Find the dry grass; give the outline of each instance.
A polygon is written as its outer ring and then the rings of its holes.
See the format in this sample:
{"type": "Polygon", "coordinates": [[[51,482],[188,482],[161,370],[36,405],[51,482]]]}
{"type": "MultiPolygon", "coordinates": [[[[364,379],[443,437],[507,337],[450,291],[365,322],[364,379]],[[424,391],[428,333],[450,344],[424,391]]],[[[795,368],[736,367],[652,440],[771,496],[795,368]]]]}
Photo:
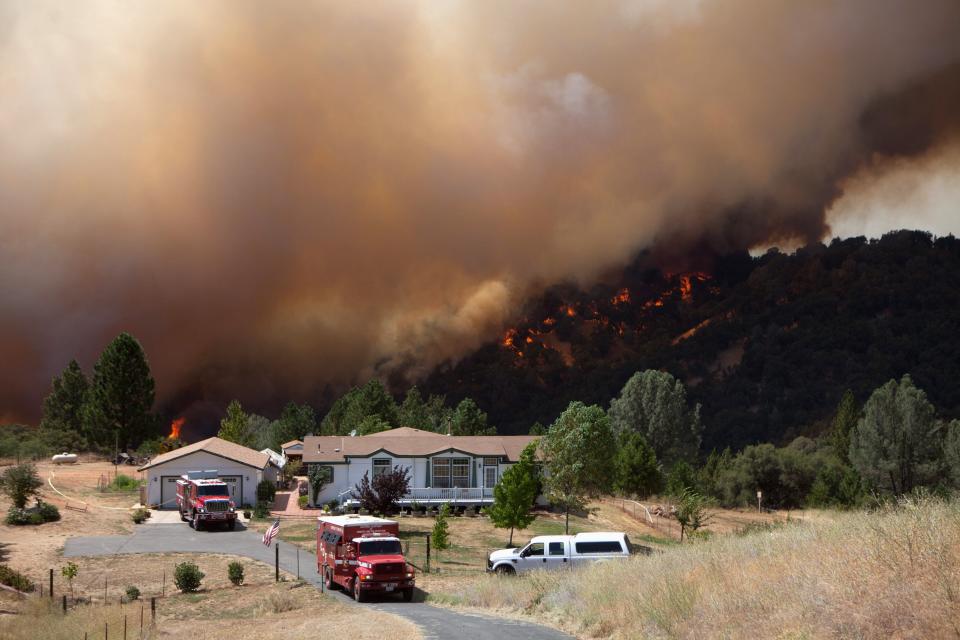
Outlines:
{"type": "Polygon", "coordinates": [[[620,563],[599,564],[576,572],[538,573],[510,580],[487,576],[445,584],[446,592],[432,596],[440,602],[532,615],[582,636],[624,638],[960,638],[960,504],[916,499],[878,512],[841,514],[740,536],[724,536],[620,563]]]}
{"type": "MultiPolygon", "coordinates": [[[[61,601],[35,598],[24,600],[0,599],[0,606],[8,615],[0,616],[0,637],[11,640],[42,638],[52,640],[76,640],[88,633],[90,637],[103,637],[105,622],[109,627],[110,637],[122,637],[124,615],[127,620],[129,638],[164,638],[244,640],[316,638],[319,629],[333,636],[381,640],[385,637],[413,640],[421,636],[414,625],[395,616],[345,604],[322,594],[306,583],[294,581],[274,583],[272,567],[245,559],[247,582],[241,587],[232,586],[226,579],[226,565],[232,558],[228,556],[152,556],[125,556],[144,566],[141,576],[152,576],[162,566],[187,559],[197,562],[206,574],[201,592],[171,595],[157,599],[157,625],[150,628],[149,599],[124,605],[114,604],[102,606],[102,597],[91,604],[73,607],[65,616],[58,606],[61,601]],[[140,635],[141,605],[144,607],[145,631],[140,635]]],[[[86,562],[100,559],[79,559],[82,563],[81,575],[95,572],[99,567],[86,562]]],[[[109,601],[117,603],[112,593],[109,601]]]]}

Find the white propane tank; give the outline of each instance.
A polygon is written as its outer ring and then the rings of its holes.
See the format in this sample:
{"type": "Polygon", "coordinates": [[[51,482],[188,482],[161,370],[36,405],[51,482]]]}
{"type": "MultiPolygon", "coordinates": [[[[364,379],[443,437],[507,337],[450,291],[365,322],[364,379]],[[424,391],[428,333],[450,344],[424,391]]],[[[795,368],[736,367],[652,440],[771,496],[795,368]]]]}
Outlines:
{"type": "Polygon", "coordinates": [[[56,464],[72,464],[77,462],[78,458],[77,454],[73,454],[66,452],[52,456],[52,461],[56,464]]]}

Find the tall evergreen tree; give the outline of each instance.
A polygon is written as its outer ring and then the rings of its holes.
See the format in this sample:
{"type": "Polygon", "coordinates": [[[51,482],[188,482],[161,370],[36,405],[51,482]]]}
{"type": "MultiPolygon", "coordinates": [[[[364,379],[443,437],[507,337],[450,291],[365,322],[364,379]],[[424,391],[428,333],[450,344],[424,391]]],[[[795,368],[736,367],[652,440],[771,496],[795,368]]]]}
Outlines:
{"type": "Polygon", "coordinates": [[[692,409],[688,406],[685,388],[681,382],[667,372],[648,370],[633,375],[624,386],[618,397],[612,400],[609,413],[611,426],[617,434],[627,430],[638,431],[654,450],[658,459],[665,465],[671,465],[680,460],[695,462],[698,454],[703,429],[700,418],[700,407],[696,404],[692,409]]]}
{"type": "Polygon", "coordinates": [[[625,431],[619,435],[618,449],[614,461],[616,477],[614,485],[617,490],[624,494],[644,497],[659,492],[663,486],[663,476],[654,451],[646,442],[640,433],[633,431],[625,431]]]}
{"type": "Polygon", "coordinates": [[[459,403],[453,413],[450,422],[450,435],[461,436],[492,435],[496,435],[496,429],[487,425],[487,414],[480,409],[472,399],[466,398],[459,403]]]}
{"type": "Polygon", "coordinates": [[[372,379],[361,387],[354,387],[334,403],[321,425],[321,432],[327,435],[345,435],[355,431],[359,433],[363,421],[372,415],[392,428],[398,426],[399,415],[396,403],[379,380],[372,379]]]}
{"type": "Polygon", "coordinates": [[[416,386],[412,386],[408,391],[398,411],[400,426],[426,430],[430,430],[430,420],[429,409],[420,392],[416,386]]]}
{"type": "Polygon", "coordinates": [[[863,415],[851,435],[850,460],[861,476],[876,487],[897,495],[909,493],[913,488],[938,480],[943,464],[943,429],[938,428],[933,407],[923,391],[914,386],[910,376],[906,375],[898,382],[893,379],[873,392],[864,407],[863,415]]]}
{"type": "Polygon", "coordinates": [[[565,513],[565,531],[569,534],[569,514],[572,509],[582,508],[589,498],[597,496],[609,490],[612,473],[612,461],[616,450],[615,440],[608,418],[603,409],[595,405],[587,406],[580,402],[571,402],[567,409],[560,415],[539,443],[545,463],[544,487],[548,498],[552,503],[563,508],[565,513]]]}
{"type": "Polygon", "coordinates": [[[225,417],[221,421],[217,437],[232,442],[245,446],[252,447],[256,444],[253,434],[251,433],[249,416],[243,411],[241,403],[235,399],[228,404],[225,417]]]}
{"type": "Polygon", "coordinates": [[[297,404],[291,401],[284,408],[275,426],[273,448],[278,451],[283,443],[303,438],[308,433],[313,433],[316,429],[316,416],[313,407],[308,404],[297,404]]]}
{"type": "Polygon", "coordinates": [[[832,425],[830,440],[838,458],[845,464],[849,464],[850,436],[859,419],[860,410],[852,391],[848,389],[844,394],[838,406],[832,425]]]}
{"type": "Polygon", "coordinates": [[[155,386],[145,354],[139,342],[128,333],[122,333],[106,347],[95,365],[88,398],[83,410],[83,419],[89,440],[104,447],[112,447],[115,442],[123,449],[137,447],[142,441],[160,433],[158,418],[152,411],[154,400],[155,386]]]}
{"type": "Polygon", "coordinates": [[[89,389],[89,383],[76,360],[72,360],[61,375],[54,378],[50,394],[45,399],[43,405],[43,414],[40,425],[45,440],[56,449],[71,450],[81,450],[87,447],[87,433],[83,418],[83,411],[89,389]]]}
{"type": "Polygon", "coordinates": [[[530,525],[536,517],[531,511],[539,490],[539,482],[538,473],[535,465],[536,443],[531,443],[523,451],[518,462],[506,470],[494,488],[494,503],[486,511],[493,525],[497,528],[510,528],[508,546],[512,546],[513,529],[523,529],[530,525]]]}

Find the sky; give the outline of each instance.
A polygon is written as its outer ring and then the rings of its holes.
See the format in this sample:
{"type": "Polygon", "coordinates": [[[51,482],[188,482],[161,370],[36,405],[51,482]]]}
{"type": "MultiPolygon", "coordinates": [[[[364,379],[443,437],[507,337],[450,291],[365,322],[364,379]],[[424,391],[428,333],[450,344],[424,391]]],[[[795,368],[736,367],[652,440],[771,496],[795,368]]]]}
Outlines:
{"type": "Polygon", "coordinates": [[[953,0],[807,0],[598,0],[591,3],[532,1],[203,2],[0,0],[0,421],[36,421],[51,379],[73,358],[89,371],[101,349],[122,330],[142,341],[156,377],[160,405],[237,397],[252,405],[314,400],[325,384],[341,385],[400,370],[413,379],[441,360],[457,358],[496,336],[524,296],[558,280],[590,283],[647,248],[673,265],[696,255],[915,227],[952,234],[959,230],[960,5],[953,0]]]}

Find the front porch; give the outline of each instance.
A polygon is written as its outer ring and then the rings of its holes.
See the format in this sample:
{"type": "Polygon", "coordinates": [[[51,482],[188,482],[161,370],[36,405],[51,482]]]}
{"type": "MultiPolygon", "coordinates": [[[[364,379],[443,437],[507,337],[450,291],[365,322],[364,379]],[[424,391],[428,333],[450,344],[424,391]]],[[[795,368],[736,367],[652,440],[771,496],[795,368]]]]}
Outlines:
{"type": "MultiPolygon", "coordinates": [[[[468,507],[489,505],[493,503],[493,489],[480,487],[446,488],[416,487],[410,489],[398,502],[399,507],[412,507],[418,504],[426,507],[449,503],[451,507],[468,507]]],[[[353,508],[359,506],[359,501],[352,497],[352,490],[339,494],[338,501],[343,508],[353,508]]]]}

